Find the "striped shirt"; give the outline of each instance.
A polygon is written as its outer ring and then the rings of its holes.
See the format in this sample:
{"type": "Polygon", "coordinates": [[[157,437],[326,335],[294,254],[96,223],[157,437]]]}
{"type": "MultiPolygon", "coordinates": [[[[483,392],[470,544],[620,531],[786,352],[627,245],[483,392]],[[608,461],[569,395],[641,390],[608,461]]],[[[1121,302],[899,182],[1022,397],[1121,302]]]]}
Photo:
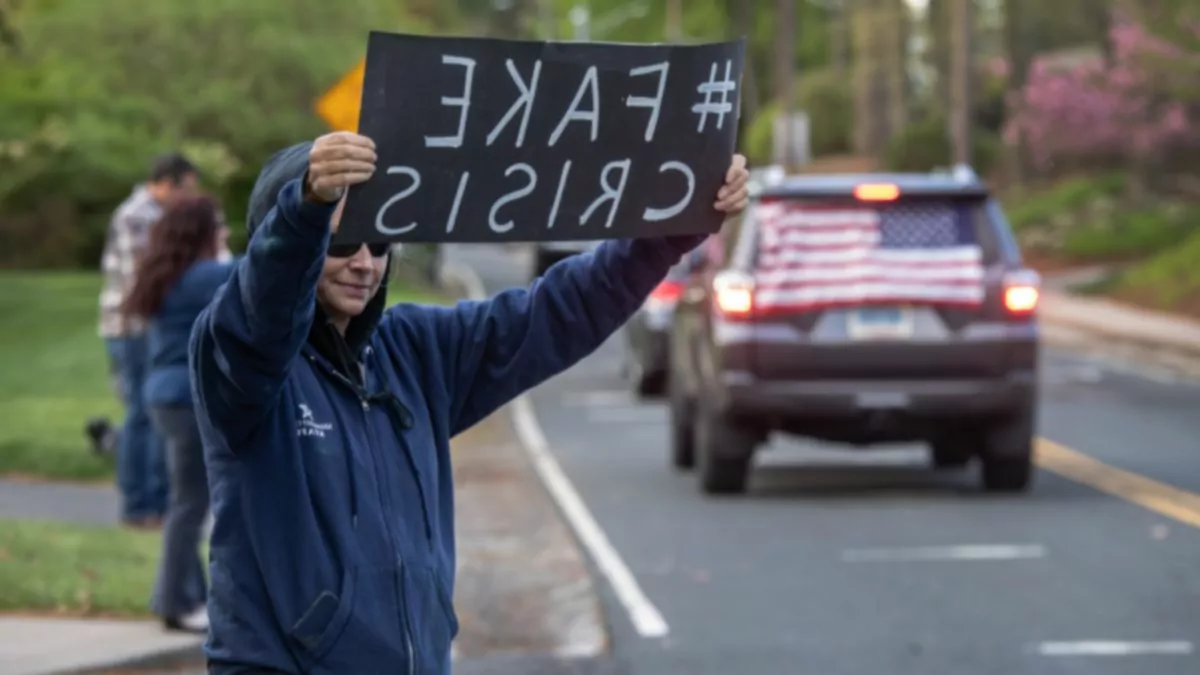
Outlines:
{"type": "Polygon", "coordinates": [[[126,317],[121,314],[120,307],[133,284],[134,271],[137,257],[145,243],[149,229],[161,216],[162,208],[145,186],[139,186],[116,210],[109,226],[101,264],[104,280],[104,286],[100,296],[100,309],[99,332],[103,338],[117,338],[138,335],[145,330],[144,322],[134,317],[126,317]]]}

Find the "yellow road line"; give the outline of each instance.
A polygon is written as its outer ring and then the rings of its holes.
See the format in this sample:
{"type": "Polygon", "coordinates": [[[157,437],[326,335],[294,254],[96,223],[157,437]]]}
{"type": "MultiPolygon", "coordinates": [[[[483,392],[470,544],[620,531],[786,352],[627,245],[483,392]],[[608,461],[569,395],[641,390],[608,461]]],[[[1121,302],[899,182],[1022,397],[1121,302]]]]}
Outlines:
{"type": "Polygon", "coordinates": [[[1041,468],[1109,494],[1190,526],[1200,528],[1200,495],[1178,488],[1111,466],[1077,451],[1045,439],[1038,438],[1035,448],[1035,461],[1041,468]]]}

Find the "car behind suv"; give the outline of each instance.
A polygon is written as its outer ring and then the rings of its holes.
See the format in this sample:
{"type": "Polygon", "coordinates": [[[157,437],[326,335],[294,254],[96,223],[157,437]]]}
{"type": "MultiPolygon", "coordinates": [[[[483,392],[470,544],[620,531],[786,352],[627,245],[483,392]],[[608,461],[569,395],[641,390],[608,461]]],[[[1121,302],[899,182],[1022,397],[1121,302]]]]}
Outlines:
{"type": "Polygon", "coordinates": [[[600,241],[584,240],[570,240],[566,241],[543,241],[533,244],[533,261],[531,273],[531,278],[541,277],[555,263],[572,255],[593,250],[599,246],[600,241]]]}
{"type": "Polygon", "coordinates": [[[1039,278],[1022,266],[1020,253],[1001,209],[973,173],[961,169],[952,174],[794,176],[760,190],[740,218],[726,223],[705,261],[691,271],[675,311],[670,332],[668,380],[672,462],[679,468],[697,467],[704,492],[744,492],[755,449],[775,432],[864,446],[876,443],[926,441],[937,467],[960,467],[978,457],[985,490],[1022,491],[1030,484],[1037,404],[1039,278]]]}

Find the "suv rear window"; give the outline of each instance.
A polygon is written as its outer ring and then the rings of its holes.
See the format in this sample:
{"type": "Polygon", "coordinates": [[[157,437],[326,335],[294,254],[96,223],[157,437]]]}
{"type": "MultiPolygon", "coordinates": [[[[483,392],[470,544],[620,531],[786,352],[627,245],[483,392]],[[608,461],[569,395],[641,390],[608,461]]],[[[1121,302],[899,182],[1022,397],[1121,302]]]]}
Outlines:
{"type": "Polygon", "coordinates": [[[977,305],[983,300],[983,270],[1001,256],[984,198],[957,199],[910,197],[896,201],[872,203],[848,199],[802,199],[764,201],[754,206],[755,244],[754,264],[760,302],[764,308],[797,309],[869,302],[924,302],[954,305],[977,305]]]}

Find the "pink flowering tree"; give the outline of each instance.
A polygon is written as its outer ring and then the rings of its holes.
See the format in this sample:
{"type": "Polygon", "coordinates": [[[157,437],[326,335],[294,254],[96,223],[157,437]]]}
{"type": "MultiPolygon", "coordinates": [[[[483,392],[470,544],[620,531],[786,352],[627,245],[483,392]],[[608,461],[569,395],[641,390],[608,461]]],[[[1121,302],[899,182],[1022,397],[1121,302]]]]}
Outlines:
{"type": "Polygon", "coordinates": [[[1112,60],[1096,57],[1064,62],[1041,57],[1032,62],[1025,86],[1009,103],[1010,115],[1005,131],[1006,141],[1022,139],[1031,159],[1041,171],[1118,163],[1145,170],[1181,147],[1200,146],[1200,123],[1178,84],[1189,79],[1190,63],[1198,54],[1184,52],[1177,43],[1154,36],[1139,24],[1118,20],[1110,34],[1112,60]]]}

